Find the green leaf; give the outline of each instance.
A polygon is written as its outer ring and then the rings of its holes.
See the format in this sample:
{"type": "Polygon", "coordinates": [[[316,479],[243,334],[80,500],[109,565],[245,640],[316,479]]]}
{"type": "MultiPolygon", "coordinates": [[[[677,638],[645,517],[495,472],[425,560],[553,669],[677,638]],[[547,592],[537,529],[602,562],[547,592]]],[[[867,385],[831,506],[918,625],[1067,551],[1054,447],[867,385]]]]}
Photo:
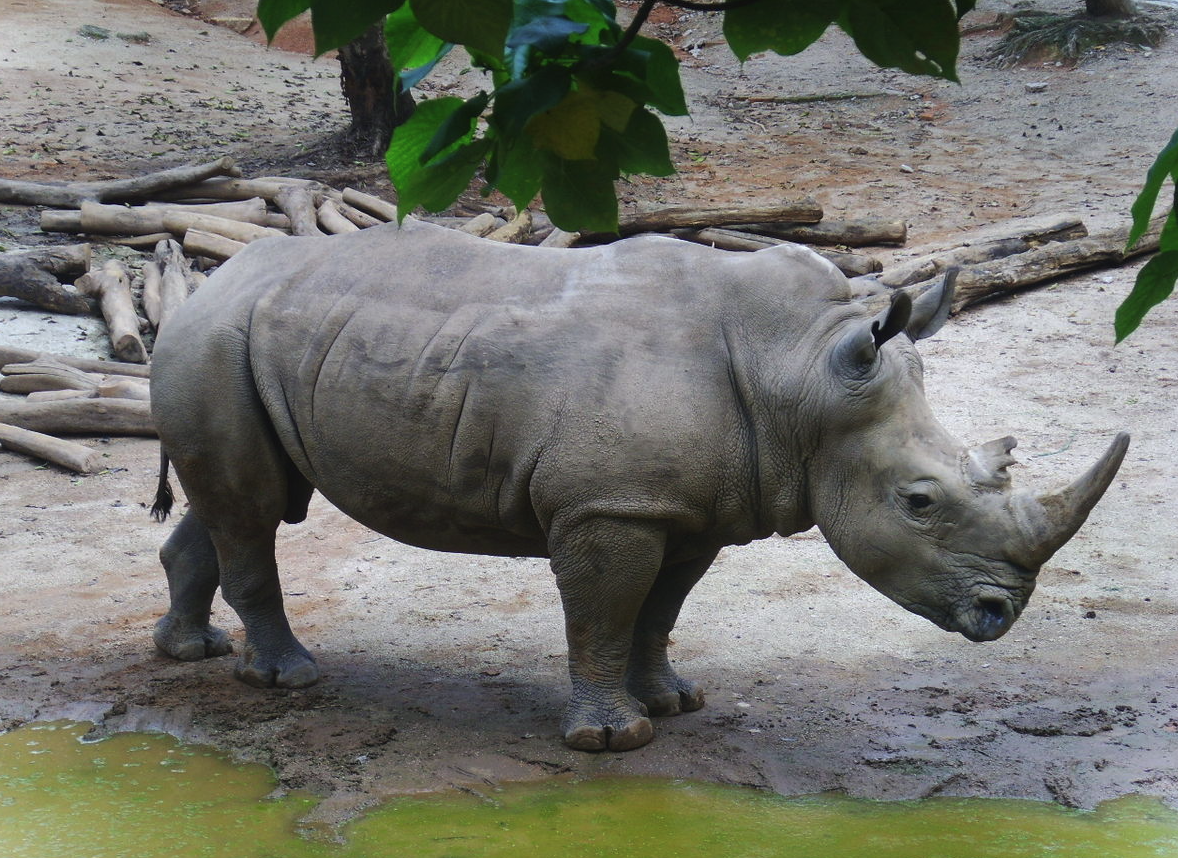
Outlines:
{"type": "Polygon", "coordinates": [[[846,5],[838,23],[854,40],[857,47],[864,56],[880,67],[896,67],[913,74],[925,74],[957,82],[955,67],[959,46],[956,9],[949,0],[844,0],[846,5]]]}
{"type": "Polygon", "coordinates": [[[1169,142],[1163,149],[1147,173],[1146,181],[1131,209],[1133,220],[1133,224],[1125,249],[1132,247],[1146,230],[1152,215],[1158,195],[1167,175],[1174,177],[1178,181],[1178,133],[1176,130],[1169,142]]]}
{"type": "Polygon", "coordinates": [[[724,13],[724,35],[735,55],[742,63],[756,52],[771,51],[783,55],[796,55],[818,39],[841,12],[842,4],[836,0],[779,0],[775,2],[763,2],[737,7],[724,13]]]}
{"type": "Polygon", "coordinates": [[[540,67],[536,72],[522,79],[511,82],[497,89],[495,93],[493,111],[489,121],[504,138],[513,138],[521,134],[525,126],[532,117],[557,105],[568,93],[571,83],[571,75],[567,69],[552,65],[540,67]]]}
{"type": "Polygon", "coordinates": [[[618,228],[617,201],[614,186],[615,174],[599,162],[587,160],[566,160],[550,155],[544,158],[541,193],[547,214],[556,226],[570,232],[578,231],[616,233],[618,228]]]}
{"type": "Polygon", "coordinates": [[[1115,316],[1116,343],[1120,343],[1137,328],[1148,311],[1171,294],[1178,279],[1178,251],[1171,250],[1159,253],[1149,260],[1138,274],[1133,290],[1117,310],[1115,316]]]}
{"type": "Polygon", "coordinates": [[[259,0],[257,7],[257,16],[267,36],[268,41],[272,41],[282,25],[295,18],[310,8],[312,0],[259,0]]]}
{"type": "Polygon", "coordinates": [[[473,132],[475,123],[488,104],[490,96],[484,91],[480,94],[466,101],[443,120],[428,144],[419,156],[419,163],[426,164],[460,140],[469,140],[473,132]]]}
{"type": "Polygon", "coordinates": [[[534,116],[527,124],[526,129],[537,149],[549,150],[562,159],[573,161],[592,159],[603,125],[620,131],[625,128],[636,103],[621,93],[607,90],[603,91],[584,85],[581,89],[571,91],[555,106],[534,116]]]}
{"type": "Polygon", "coordinates": [[[312,0],[311,7],[316,56],[346,44],[363,34],[369,27],[383,22],[385,15],[396,10],[403,5],[404,0],[349,0],[343,3],[336,0],[312,0]]]}
{"type": "MultiPolygon", "coordinates": [[[[1178,250],[1178,210],[1172,207],[1163,226],[1159,238],[1159,251],[1165,251],[1178,250]]],[[[1178,203],[1178,189],[1176,189],[1175,198],[1178,203]]]]}
{"type": "Polygon", "coordinates": [[[398,194],[398,212],[402,218],[420,204],[431,211],[439,211],[449,206],[468,185],[490,144],[488,140],[469,141],[474,129],[454,142],[427,165],[422,165],[420,158],[444,124],[467,103],[456,96],[420,101],[408,122],[396,129],[385,157],[389,173],[398,194]]]}
{"type": "Polygon", "coordinates": [[[629,51],[639,51],[647,54],[646,67],[644,81],[650,93],[647,103],[666,115],[687,115],[688,111],[680,77],[678,60],[669,46],[659,41],[639,36],[635,39],[629,51]]]}
{"type": "Polygon", "coordinates": [[[657,176],[669,176],[675,172],[670,156],[667,138],[663,124],[655,115],[644,109],[638,109],[633,111],[625,130],[620,133],[608,127],[603,128],[597,151],[597,158],[613,162],[622,173],[631,174],[639,173],[657,176]]]}
{"type": "Polygon", "coordinates": [[[521,135],[510,141],[501,141],[488,162],[487,177],[489,186],[496,188],[510,199],[518,210],[524,210],[540,190],[543,172],[543,156],[532,145],[527,135],[521,135]]]}
{"type": "Polygon", "coordinates": [[[435,61],[438,55],[447,43],[426,30],[418,23],[409,5],[404,3],[399,9],[388,15],[385,21],[385,38],[391,66],[398,72],[402,70],[420,67],[435,61]]]}
{"type": "Polygon", "coordinates": [[[497,57],[502,57],[506,37],[512,21],[513,9],[512,0],[408,0],[420,25],[444,41],[451,42],[497,57]]]}

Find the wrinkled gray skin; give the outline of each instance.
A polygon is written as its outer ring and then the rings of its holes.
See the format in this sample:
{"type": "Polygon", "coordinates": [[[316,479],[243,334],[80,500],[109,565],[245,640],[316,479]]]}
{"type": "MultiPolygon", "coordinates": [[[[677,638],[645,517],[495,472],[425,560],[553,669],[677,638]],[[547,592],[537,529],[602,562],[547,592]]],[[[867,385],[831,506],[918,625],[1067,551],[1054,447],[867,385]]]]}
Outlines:
{"type": "Polygon", "coordinates": [[[1119,465],[1128,437],[1121,437],[1089,474],[1063,492],[1038,496],[1011,492],[1005,470],[1012,438],[967,451],[936,422],[922,394],[921,363],[911,340],[934,333],[947,313],[951,283],[912,302],[904,294],[875,319],[850,299],[846,280],[828,263],[800,247],[782,246],[752,254],[728,253],[666,238],[641,237],[594,249],[552,250],[497,244],[418,222],[343,236],[261,241],[222,267],[186,304],[156,341],[151,396],[160,437],[192,505],[161,551],[171,591],[171,609],[155,628],[159,649],[179,659],[196,659],[230,652],[227,636],[208,622],[216,586],[243,621],[247,639],[235,675],[254,686],[302,687],[318,680],[317,666],[287,625],[274,556],[275,528],[304,518],[313,488],[358,522],[402,542],[443,551],[550,558],[565,611],[572,695],[562,723],[572,748],[624,750],[642,745],[654,735],[649,715],[671,715],[703,706],[703,691],[670,667],[666,643],[684,599],[722,547],[818,526],[851,569],[899,604],[975,641],[1000,637],[1024,608],[1040,565],[1078,528],[1119,465]]]}

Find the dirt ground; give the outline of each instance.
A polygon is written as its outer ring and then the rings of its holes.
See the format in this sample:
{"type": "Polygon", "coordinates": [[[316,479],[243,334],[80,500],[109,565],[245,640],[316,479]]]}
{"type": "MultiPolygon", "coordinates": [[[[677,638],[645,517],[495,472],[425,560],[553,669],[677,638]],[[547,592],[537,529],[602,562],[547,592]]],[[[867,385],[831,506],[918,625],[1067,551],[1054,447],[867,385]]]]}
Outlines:
{"type": "MultiPolygon", "coordinates": [[[[101,730],[160,729],[272,765],[284,788],[307,787],[326,799],[311,819],[331,823],[398,792],[558,775],[649,774],[748,784],[790,794],[835,790],[883,799],[937,795],[1016,796],[1087,806],[1127,793],[1155,794],[1178,807],[1178,476],[1175,472],[1178,304],[1164,303],[1128,343],[1113,348],[1111,318],[1137,271],[1133,266],[1088,274],[966,311],[924,344],[929,400],[948,428],[970,444],[1011,433],[1019,438],[1018,484],[1051,486],[1077,477],[1123,427],[1134,439],[1118,478],[1083,530],[1042,571],[1038,591],[1015,629],[997,643],[974,644],[940,631],[876,594],[837,561],[816,531],[727,550],[688,601],[675,636],[674,659],[710,695],[703,711],[658,722],[655,742],[630,754],[582,754],[563,748],[556,727],[568,686],[558,596],[543,562],[437,554],[408,548],[366,531],[317,499],[307,523],[280,532],[279,559],[291,622],[320,662],[325,679],[305,692],[258,691],[233,681],[229,658],[181,665],[155,654],[149,632],[168,599],[155,551],[169,529],[148,519],[158,460],[154,441],[88,438],[107,458],[109,471],[83,478],[0,452],[0,727],[60,717],[94,720],[101,730]]],[[[680,176],[625,186],[626,206],[816,196],[830,216],[890,216],[909,222],[908,256],[972,227],[1023,215],[1077,212],[1093,229],[1122,222],[1149,163],[1178,123],[1170,95],[1178,84],[1178,39],[1151,52],[1110,46],[1081,67],[988,68],[980,59],[996,38],[988,31],[965,38],[960,86],[871,68],[836,33],[799,58],[758,57],[741,66],[726,52],[714,20],[685,14],[652,26],[680,48],[693,116],[670,123],[680,176]],[[780,105],[765,95],[851,93],[856,99],[780,105]]],[[[317,157],[318,141],[346,123],[333,61],[266,49],[247,37],[141,0],[9,0],[0,6],[0,173],[46,180],[121,176],[228,152],[252,175],[280,171],[359,179],[380,191],[379,171],[317,157]],[[104,41],[78,35],[84,23],[112,31],[104,41]]],[[[0,300],[0,343],[106,356],[99,322],[46,314],[0,300]]],[[[32,212],[7,208],[0,245],[39,242],[32,212]]],[[[468,90],[479,82],[452,69],[432,89],[468,90]]],[[[984,22],[1009,5],[983,1],[967,21],[984,22]]],[[[214,620],[241,636],[236,616],[218,600],[214,620]]]]}

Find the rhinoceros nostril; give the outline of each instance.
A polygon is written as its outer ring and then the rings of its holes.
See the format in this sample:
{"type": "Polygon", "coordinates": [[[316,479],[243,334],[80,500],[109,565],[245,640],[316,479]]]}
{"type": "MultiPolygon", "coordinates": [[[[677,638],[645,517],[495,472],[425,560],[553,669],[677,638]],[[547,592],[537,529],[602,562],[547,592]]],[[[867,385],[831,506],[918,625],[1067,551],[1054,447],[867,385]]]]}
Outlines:
{"type": "Polygon", "coordinates": [[[998,633],[1007,624],[1008,600],[1002,597],[978,597],[976,604],[980,614],[979,621],[979,630],[986,634],[998,633]]]}

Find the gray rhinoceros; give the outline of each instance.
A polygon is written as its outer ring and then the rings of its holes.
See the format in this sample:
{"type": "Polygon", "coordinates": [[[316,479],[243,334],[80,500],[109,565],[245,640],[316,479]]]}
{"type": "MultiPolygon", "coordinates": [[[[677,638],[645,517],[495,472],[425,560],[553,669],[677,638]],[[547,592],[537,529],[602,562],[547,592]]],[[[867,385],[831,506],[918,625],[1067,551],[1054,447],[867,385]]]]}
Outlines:
{"type": "Polygon", "coordinates": [[[1002,636],[1024,608],[1041,565],[1078,529],[1120,466],[1129,438],[1121,434],[1090,472],[1063,491],[1039,495],[1009,489],[1010,437],[967,450],[936,422],[922,392],[922,364],[912,344],[944,323],[952,289],[947,283],[913,302],[902,292],[876,317],[850,299],[847,281],[832,265],[806,249],[785,245],[751,254],[729,253],[662,237],[639,237],[592,249],[556,250],[498,244],[412,220],[343,236],[260,241],[221,267],[170,322],[155,344],[152,405],[164,452],[157,515],[172,505],[166,477],[169,456],[192,506],[161,550],[172,602],[154,634],[161,651],[184,660],[230,652],[226,634],[208,623],[217,584],[245,626],[246,640],[235,675],[253,686],[302,687],[317,681],[318,667],[290,629],[282,602],[273,546],[278,523],[302,521],[314,488],[352,518],[399,541],[441,551],[550,558],[565,612],[572,694],[561,727],[572,748],[624,750],[643,745],[654,735],[649,715],[670,715],[704,705],[700,686],[677,675],[667,659],[668,638],[685,597],[723,547],[818,526],[851,570],[902,606],[976,642],[1002,636]]]}

